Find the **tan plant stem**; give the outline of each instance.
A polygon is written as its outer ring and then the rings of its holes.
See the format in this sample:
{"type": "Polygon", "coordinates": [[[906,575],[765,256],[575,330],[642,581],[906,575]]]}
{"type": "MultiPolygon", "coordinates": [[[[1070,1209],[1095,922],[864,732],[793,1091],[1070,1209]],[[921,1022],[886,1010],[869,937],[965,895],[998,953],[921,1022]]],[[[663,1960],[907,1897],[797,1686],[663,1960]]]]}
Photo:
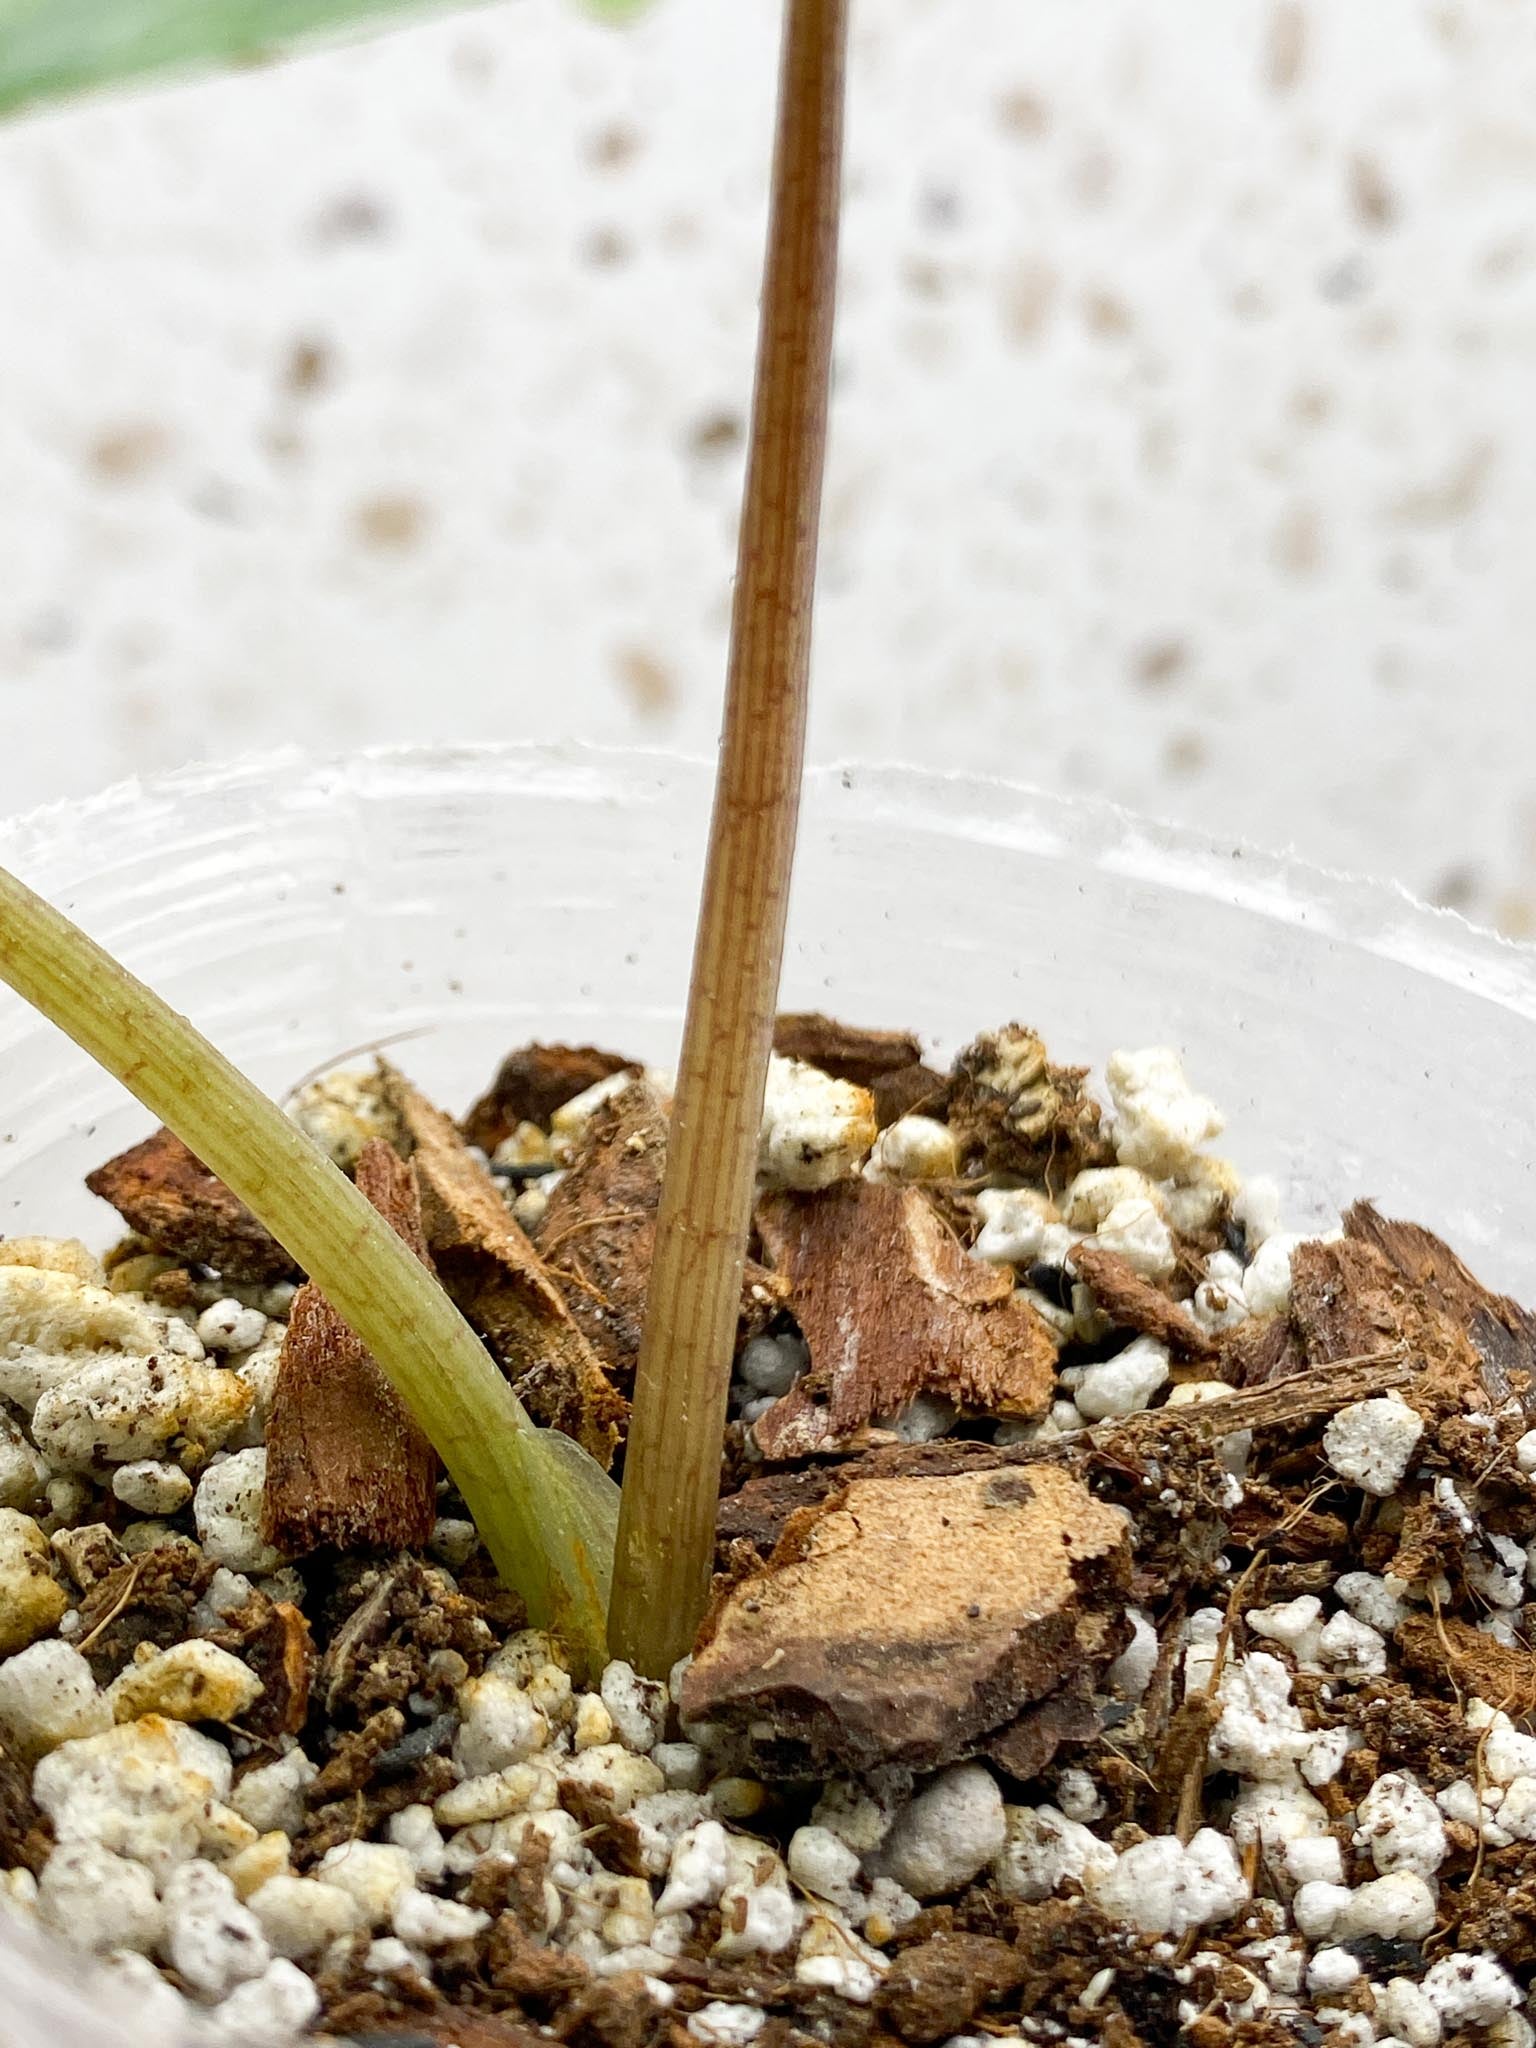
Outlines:
{"type": "Polygon", "coordinates": [[[594,1461],[566,1438],[536,1429],[487,1352],[438,1284],[374,1208],[299,1129],[195,1029],[62,915],[12,876],[0,869],[0,976],[117,1078],[235,1192],[302,1267],[375,1358],[438,1451],[463,1495],[498,1569],[541,1623],[559,1629],[587,1668],[601,1664],[610,1562],[617,1509],[616,1490],[594,1461]]]}
{"type": "Polygon", "coordinates": [[[787,0],[748,470],[740,531],[726,708],[704,887],[626,1461],[610,1628],[612,1649],[649,1674],[661,1675],[690,1647],[708,1592],[724,1418],[783,945],[804,747],[812,605],[824,456],[835,286],[847,0],[787,0]]]}

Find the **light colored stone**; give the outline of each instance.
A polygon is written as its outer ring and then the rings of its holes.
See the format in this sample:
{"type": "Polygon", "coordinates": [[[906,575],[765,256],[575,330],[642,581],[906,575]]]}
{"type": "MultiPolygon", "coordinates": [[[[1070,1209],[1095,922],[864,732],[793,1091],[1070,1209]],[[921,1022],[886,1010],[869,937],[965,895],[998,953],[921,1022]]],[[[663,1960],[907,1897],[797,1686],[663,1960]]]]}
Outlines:
{"type": "Polygon", "coordinates": [[[185,1722],[211,1721],[225,1723],[237,1721],[263,1692],[262,1682],[243,1660],[203,1639],[190,1639],[130,1664],[111,1685],[108,1695],[116,1721],[132,1721],[147,1713],[185,1722]]]}
{"type": "Polygon", "coordinates": [[[112,1709],[97,1687],[89,1665],[78,1651],[62,1640],[45,1638],[0,1663],[0,1730],[9,1749],[29,1763],[65,1742],[105,1732],[113,1723],[112,1709]]]}
{"type": "Polygon", "coordinates": [[[13,1508],[0,1508],[0,1657],[8,1657],[54,1629],[69,1605],[68,1595],[53,1574],[51,1545],[34,1519],[13,1508]]]}
{"type": "Polygon", "coordinates": [[[1003,1852],[1008,1832],[1001,1790],[990,1772],[976,1763],[956,1765],[939,1775],[901,1811],[877,1856],[879,1874],[887,1876],[919,1900],[940,1897],[957,1891],[1003,1852]]]}

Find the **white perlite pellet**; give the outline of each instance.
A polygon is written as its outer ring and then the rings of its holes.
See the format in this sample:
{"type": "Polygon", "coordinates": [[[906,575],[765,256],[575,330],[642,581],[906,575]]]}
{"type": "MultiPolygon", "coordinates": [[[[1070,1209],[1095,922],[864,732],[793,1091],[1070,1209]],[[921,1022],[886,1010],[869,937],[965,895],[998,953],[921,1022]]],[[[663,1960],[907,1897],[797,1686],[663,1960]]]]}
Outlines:
{"type": "Polygon", "coordinates": [[[200,2021],[200,2038],[212,2048],[287,2048],[309,2025],[319,2012],[320,2000],[314,1984],[297,1964],[278,1956],[256,1979],[241,1984],[210,2014],[200,2021]]]}
{"type": "Polygon", "coordinates": [[[56,1638],[40,1640],[0,1664],[0,1734],[15,1754],[29,1763],[70,1740],[103,1733],[113,1725],[112,1707],[99,1691],[88,1663],[74,1648],[56,1638]]]}
{"type": "Polygon", "coordinates": [[[166,1880],[163,1892],[166,1955],[180,1975],[198,1993],[214,2001],[224,1998],[236,1985],[263,1974],[272,1958],[271,1949],[253,1912],[238,1900],[228,1877],[208,1861],[194,1860],[177,1866],[166,1880]]]}
{"type": "Polygon", "coordinates": [[[1426,1878],[1432,1877],[1448,1851],[1443,1819],[1434,1801],[1405,1773],[1387,1773],[1376,1781],[1359,1805],[1355,1847],[1368,1850],[1379,1873],[1408,1869],[1426,1878]]]}
{"type": "Polygon", "coordinates": [[[264,1833],[278,1830],[296,1836],[303,1824],[305,1811],[303,1792],[318,1774],[318,1767],[300,1748],[294,1748],[272,1763],[259,1766],[245,1773],[231,1795],[231,1805],[254,1829],[264,1833]]]}
{"type": "Polygon", "coordinates": [[[1181,1938],[1190,1928],[1229,1919],[1249,1896],[1232,1840],[1213,1828],[1199,1829],[1186,1846],[1175,1836],[1155,1837],[1138,1844],[1118,1856],[1113,1869],[1101,1875],[1089,1868],[1084,1877],[1085,1888],[1101,1911],[1143,1931],[1181,1938]]]}
{"type": "Polygon", "coordinates": [[[397,1845],[354,1841],[338,1845],[327,1851],[316,1866],[316,1877],[348,1894],[355,1903],[362,1925],[377,1927],[389,1920],[404,1894],[415,1887],[416,1869],[409,1852],[397,1845]]]}
{"type": "Polygon", "coordinates": [[[1176,1254],[1170,1229],[1153,1201],[1140,1196],[1131,1196],[1116,1203],[1099,1225],[1094,1240],[1098,1246],[1119,1256],[1138,1274],[1152,1281],[1167,1279],[1175,1270],[1176,1254]]]}
{"type": "Polygon", "coordinates": [[[631,1752],[650,1753],[665,1729],[667,1700],[665,1687],[654,1681],[641,1678],[628,1663],[617,1660],[609,1663],[602,1673],[599,1691],[618,1738],[631,1752]]]}
{"type": "Polygon", "coordinates": [[[943,1181],[955,1178],[959,1169],[957,1142],[946,1124],[921,1114],[907,1114],[889,1125],[879,1136],[865,1170],[866,1177],[874,1181],[897,1182],[943,1181]]]}
{"type": "Polygon", "coordinates": [[[1107,1062],[1106,1076],[1115,1111],[1112,1134],[1117,1156],[1122,1165],[1135,1167],[1157,1179],[1177,1176],[1191,1165],[1199,1147],[1220,1134],[1225,1120],[1213,1103],[1191,1091],[1177,1053],[1169,1047],[1153,1047],[1138,1051],[1116,1051],[1107,1062]]]}
{"type": "Polygon", "coordinates": [[[866,1089],[835,1079],[802,1061],[771,1055],[767,1080],[759,1147],[759,1171],[766,1183],[778,1187],[815,1191],[857,1172],[879,1136],[872,1097],[866,1089]]]}
{"type": "Polygon", "coordinates": [[[1072,1396],[1079,1413],[1088,1420],[1125,1416],[1145,1410],[1169,1376],[1169,1355],[1167,1347],[1151,1337],[1139,1336],[1112,1358],[1085,1368],[1072,1396]]]}
{"type": "Polygon", "coordinates": [[[117,1499],[145,1516],[160,1517],[175,1515],[192,1498],[193,1482],[179,1466],[163,1460],[143,1459],[119,1465],[112,1474],[112,1490],[117,1499]]]}
{"type": "Polygon", "coordinates": [[[1408,1471],[1423,1433],[1423,1421],[1409,1405],[1389,1395],[1354,1403],[1338,1411],[1327,1423],[1322,1441],[1325,1453],[1339,1475],[1368,1494],[1385,1499],[1396,1491],[1408,1471]]]}
{"type": "Polygon", "coordinates": [[[1006,1838],[1003,1848],[991,1866],[996,1884],[1005,1895],[1032,1902],[1047,1898],[1068,1879],[1084,1883],[1089,1873],[1105,1879],[1115,1870],[1115,1851],[1084,1825],[1050,1805],[1005,1808],[1006,1838]]]}
{"type": "Polygon", "coordinates": [[[694,2038],[715,2048],[743,2048],[760,2032],[766,2021],[765,2013],[755,2006],[716,2000],[706,2004],[688,2018],[685,2029],[694,2038]]]}
{"type": "Polygon", "coordinates": [[[256,1888],[246,1901],[274,1952],[295,1961],[319,1955],[332,1941],[352,1933],[359,1924],[359,1907],[349,1892],[324,1881],[278,1873],[256,1888]]]}
{"type": "Polygon", "coordinates": [[[275,1571],[283,1562],[282,1554],[266,1542],[260,1530],[267,1455],[264,1447],[241,1450],[211,1464],[197,1485],[192,1508],[198,1535],[206,1557],[237,1572],[262,1575],[275,1571]]]}
{"type": "Polygon", "coordinates": [[[37,1908],[43,1922],[77,1947],[100,1954],[119,1949],[151,1951],[159,1945],[164,1929],[164,1914],[151,1872],[139,1863],[88,1840],[59,1843],[49,1855],[38,1884],[37,1908]]]}
{"type": "Polygon", "coordinates": [[[1375,1993],[1377,2018],[1384,2030],[1408,2044],[1408,2048],[1438,2048],[1441,2032],[1440,2014],[1420,1985],[1399,1975],[1392,1978],[1375,1993]]]}
{"type": "Polygon", "coordinates": [[[199,1340],[208,1350],[235,1353],[250,1351],[261,1343],[266,1333],[266,1318],[260,1310],[245,1306],[235,1299],[226,1299],[215,1303],[203,1312],[195,1326],[199,1340]]]}
{"type": "Polygon", "coordinates": [[[1309,1940],[1341,1942],[1369,1935],[1422,1941],[1433,1929],[1437,1917],[1436,1893],[1431,1885],[1416,1872],[1401,1869],[1352,1889],[1324,1883],[1306,1883],[1296,1893],[1291,1907],[1296,1926],[1309,1940]]]}
{"type": "Polygon", "coordinates": [[[851,1904],[860,1872],[860,1857],[829,1828],[806,1826],[796,1830],[787,1847],[787,1867],[794,1881],[816,1897],[844,1905],[851,1904]]]}
{"type": "Polygon", "coordinates": [[[1279,1659],[1256,1650],[1225,1667],[1216,1689],[1221,1711],[1209,1741],[1212,1762],[1255,1779],[1288,1778],[1294,1765],[1305,1757],[1314,1739],[1291,1699],[1290,1675],[1279,1659]]]}
{"type": "Polygon", "coordinates": [[[1423,1979],[1423,1992],[1447,2029],[1490,2025],[1506,2013],[1515,2011],[1523,2001],[1520,1987],[1496,1959],[1481,1952],[1446,1956],[1431,1965],[1423,1979]]]}
{"type": "Polygon", "coordinates": [[[954,1765],[934,1779],[897,1817],[878,1854],[879,1871],[919,1899],[943,1896],[968,1883],[1004,1849],[1007,1829],[1002,1793],[992,1774],[979,1764],[954,1765]]]}

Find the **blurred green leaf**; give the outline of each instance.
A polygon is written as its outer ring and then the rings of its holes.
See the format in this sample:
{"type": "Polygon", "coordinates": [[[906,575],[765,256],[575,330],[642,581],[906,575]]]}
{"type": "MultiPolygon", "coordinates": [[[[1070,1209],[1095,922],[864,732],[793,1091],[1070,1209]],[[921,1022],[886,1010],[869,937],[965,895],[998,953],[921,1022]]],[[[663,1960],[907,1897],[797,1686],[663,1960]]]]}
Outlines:
{"type": "MultiPolygon", "coordinates": [[[[344,31],[386,17],[440,12],[449,0],[0,0],[0,115],[34,103],[164,69],[211,64],[245,64],[266,60],[304,37],[328,30],[344,31]]],[[[636,13],[646,0],[582,0],[587,11],[616,21],[636,13]]]]}

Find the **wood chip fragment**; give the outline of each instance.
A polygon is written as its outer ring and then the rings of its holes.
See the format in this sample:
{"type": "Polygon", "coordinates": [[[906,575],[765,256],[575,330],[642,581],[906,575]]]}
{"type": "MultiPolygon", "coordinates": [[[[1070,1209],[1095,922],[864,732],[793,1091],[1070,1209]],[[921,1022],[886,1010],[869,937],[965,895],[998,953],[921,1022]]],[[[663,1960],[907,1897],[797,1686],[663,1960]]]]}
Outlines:
{"type": "Polygon", "coordinates": [[[1310,1241],[1297,1246],[1292,1262],[1291,1319],[1310,1366],[1349,1357],[1360,1359],[1403,1352],[1413,1361],[1411,1403],[1427,1416],[1476,1404],[1484,1389],[1482,1362],[1467,1333],[1419,1287],[1405,1283],[1387,1255],[1371,1243],[1349,1238],[1334,1242],[1310,1241]]]}
{"type": "Polygon", "coordinates": [[[1164,1343],[1175,1357],[1193,1361],[1209,1361],[1218,1354],[1214,1339],[1196,1324],[1188,1311],[1139,1273],[1119,1254],[1085,1240],[1073,1246],[1067,1261],[1092,1291],[1097,1304],[1115,1328],[1126,1328],[1164,1343]]]}
{"type": "Polygon", "coordinates": [[[1250,1478],[1244,1482],[1244,1498],[1227,1520],[1230,1540],[1252,1551],[1263,1548],[1277,1558],[1304,1561],[1328,1560],[1328,1584],[1332,1583],[1338,1560],[1345,1555],[1350,1539],[1349,1525],[1338,1515],[1297,1505],[1282,1491],[1250,1478]]]}
{"type": "Polygon", "coordinates": [[[136,1233],[181,1259],[213,1268],[225,1278],[244,1283],[268,1283],[299,1276],[294,1260],[237,1197],[169,1130],[162,1127],[151,1136],[85,1176],[87,1189],[110,1203],[136,1233]]]}
{"type": "Polygon", "coordinates": [[[768,1566],[731,1589],[708,1618],[684,1682],[683,1714],[738,1726],[777,1760],[864,1770],[886,1762],[926,1771],[976,1751],[1081,1673],[1087,1636],[1108,1656],[1119,1639],[1110,1629],[1084,1631],[1091,1616],[1122,1618],[1131,1567],[1129,1520],[1059,1467],[1036,1465],[928,1479],[854,1479],[831,1499],[792,1518],[768,1566]]]}
{"type": "MultiPolygon", "coordinates": [[[[720,1501],[716,1527],[722,1562],[731,1545],[745,1541],[765,1560],[778,1542],[791,1516],[802,1508],[819,1505],[857,1478],[889,1480],[946,1477],[961,1473],[1009,1469],[1042,1461],[1042,1449],[1030,1445],[998,1446],[973,1439],[947,1438],[924,1444],[882,1446],[849,1460],[760,1473],[747,1479],[738,1491],[720,1501]]],[[[1050,1448],[1060,1460],[1064,1447],[1055,1444],[1050,1448]]]]}
{"type": "Polygon", "coordinates": [[[210,1639],[244,1660],[262,1681],[263,1692],[241,1720],[243,1730],[260,1741],[275,1741],[280,1735],[300,1733],[306,1720],[317,1658],[308,1621],[299,1608],[290,1602],[275,1602],[257,1588],[248,1602],[222,1616],[222,1625],[210,1639]]]}
{"type": "Polygon", "coordinates": [[[947,1114],[950,1083],[947,1076],[920,1062],[874,1076],[869,1086],[874,1103],[877,1123],[882,1131],[908,1114],[922,1114],[943,1122],[947,1114]]]}
{"type": "Polygon", "coordinates": [[[1100,1424],[1090,1433],[1097,1447],[1107,1447],[1118,1442],[1135,1443],[1171,1430],[1188,1430],[1202,1437],[1224,1436],[1238,1430],[1283,1429],[1308,1423],[1343,1406],[1407,1385],[1415,1376],[1414,1364],[1403,1346],[1366,1359],[1343,1358],[1273,1385],[1235,1392],[1227,1398],[1194,1404],[1171,1411],[1166,1408],[1142,1412],[1123,1421],[1100,1424]]]}
{"type": "Polygon", "coordinates": [[[1074,1630],[1072,1652],[1057,1688],[1039,1702],[1028,1707],[985,1741],[980,1752],[1009,1776],[1027,1783],[1047,1768],[1064,1742],[1086,1743],[1100,1732],[1101,1723],[1093,1692],[1107,1666],[1131,1640],[1132,1628],[1122,1605],[1107,1612],[1089,1608],[1080,1615],[1074,1630]]]}
{"type": "Polygon", "coordinates": [[[871,1088],[877,1078],[921,1062],[921,1047],[916,1037],[909,1033],[851,1027],[824,1015],[813,1013],[780,1013],[774,1025],[773,1050],[782,1056],[802,1060],[837,1079],[871,1088]]]}
{"type": "Polygon", "coordinates": [[[882,1078],[922,1064],[922,1046],[906,1030],[864,1030],[855,1024],[843,1024],[814,1010],[781,1010],[774,1020],[774,1052],[784,1059],[801,1059],[837,1081],[852,1081],[856,1087],[872,1087],[882,1078]]]}
{"type": "MultiPolygon", "coordinates": [[[[323,1547],[399,1549],[426,1544],[435,1519],[436,1453],[367,1349],[313,1283],[306,1282],[294,1299],[283,1344],[268,1430],[262,1530],[267,1541],[292,1557],[323,1547]]],[[[424,1263],[429,1263],[412,1177],[387,1144],[375,1138],[364,1147],[357,1164],[356,1185],[424,1263]]]]}
{"type": "Polygon", "coordinates": [[[1292,1258],[1291,1313],[1309,1365],[1325,1364],[1342,1357],[1364,1357],[1403,1345],[1404,1317],[1401,1284],[1386,1258],[1370,1246],[1348,1241],[1328,1243],[1313,1239],[1297,1246],[1292,1258]]]}
{"type": "Polygon", "coordinates": [[[640,1063],[595,1047],[532,1043],[513,1051],[504,1059],[490,1088],[476,1101],[461,1122],[464,1138],[489,1154],[524,1121],[546,1128],[555,1110],[597,1082],[640,1063]]]}
{"type": "Polygon", "coordinates": [[[1287,1310],[1248,1317],[1218,1334],[1215,1376],[1241,1389],[1260,1388],[1286,1379],[1306,1370],[1306,1356],[1287,1310]]]}
{"type": "MultiPolygon", "coordinates": [[[[583,1133],[575,1159],[552,1191],[535,1242],[557,1282],[565,1285],[571,1315],[606,1368],[622,1386],[631,1385],[639,1354],[666,1154],[667,1118],[663,1104],[643,1081],[636,1082],[596,1110],[583,1133]]],[[[787,1281],[749,1258],[743,1273],[739,1342],[760,1332],[782,1307],[789,1291],[787,1281]]]]}
{"type": "Polygon", "coordinates": [[[857,1180],[809,1195],[773,1194],[759,1206],[759,1228],[767,1255],[790,1283],[792,1308],[810,1349],[811,1370],[755,1424],[756,1440],[765,1457],[786,1458],[836,1448],[878,1417],[895,1417],[917,1394],[937,1394],[972,1412],[1030,1418],[1044,1413],[1052,1396],[1057,1340],[1037,1311],[1016,1292],[1010,1270],[972,1258],[948,1232],[922,1190],[857,1180]]]}
{"type": "Polygon", "coordinates": [[[440,1278],[454,1302],[482,1335],[535,1420],[570,1434],[606,1468],[611,1463],[628,1407],[574,1320],[556,1279],[511,1214],[495,1181],[467,1148],[455,1124],[388,1063],[379,1062],[385,1095],[401,1127],[401,1148],[409,1158],[419,1187],[427,1243],[440,1278]]]}
{"type": "Polygon", "coordinates": [[[1536,1316],[1510,1297],[1498,1295],[1483,1285],[1445,1241],[1418,1224],[1385,1218],[1367,1201],[1357,1201],[1344,1215],[1345,1236],[1376,1247],[1409,1286],[1420,1290],[1469,1337],[1482,1360],[1487,1394],[1496,1406],[1515,1393],[1530,1410],[1536,1377],[1536,1316]]]}

